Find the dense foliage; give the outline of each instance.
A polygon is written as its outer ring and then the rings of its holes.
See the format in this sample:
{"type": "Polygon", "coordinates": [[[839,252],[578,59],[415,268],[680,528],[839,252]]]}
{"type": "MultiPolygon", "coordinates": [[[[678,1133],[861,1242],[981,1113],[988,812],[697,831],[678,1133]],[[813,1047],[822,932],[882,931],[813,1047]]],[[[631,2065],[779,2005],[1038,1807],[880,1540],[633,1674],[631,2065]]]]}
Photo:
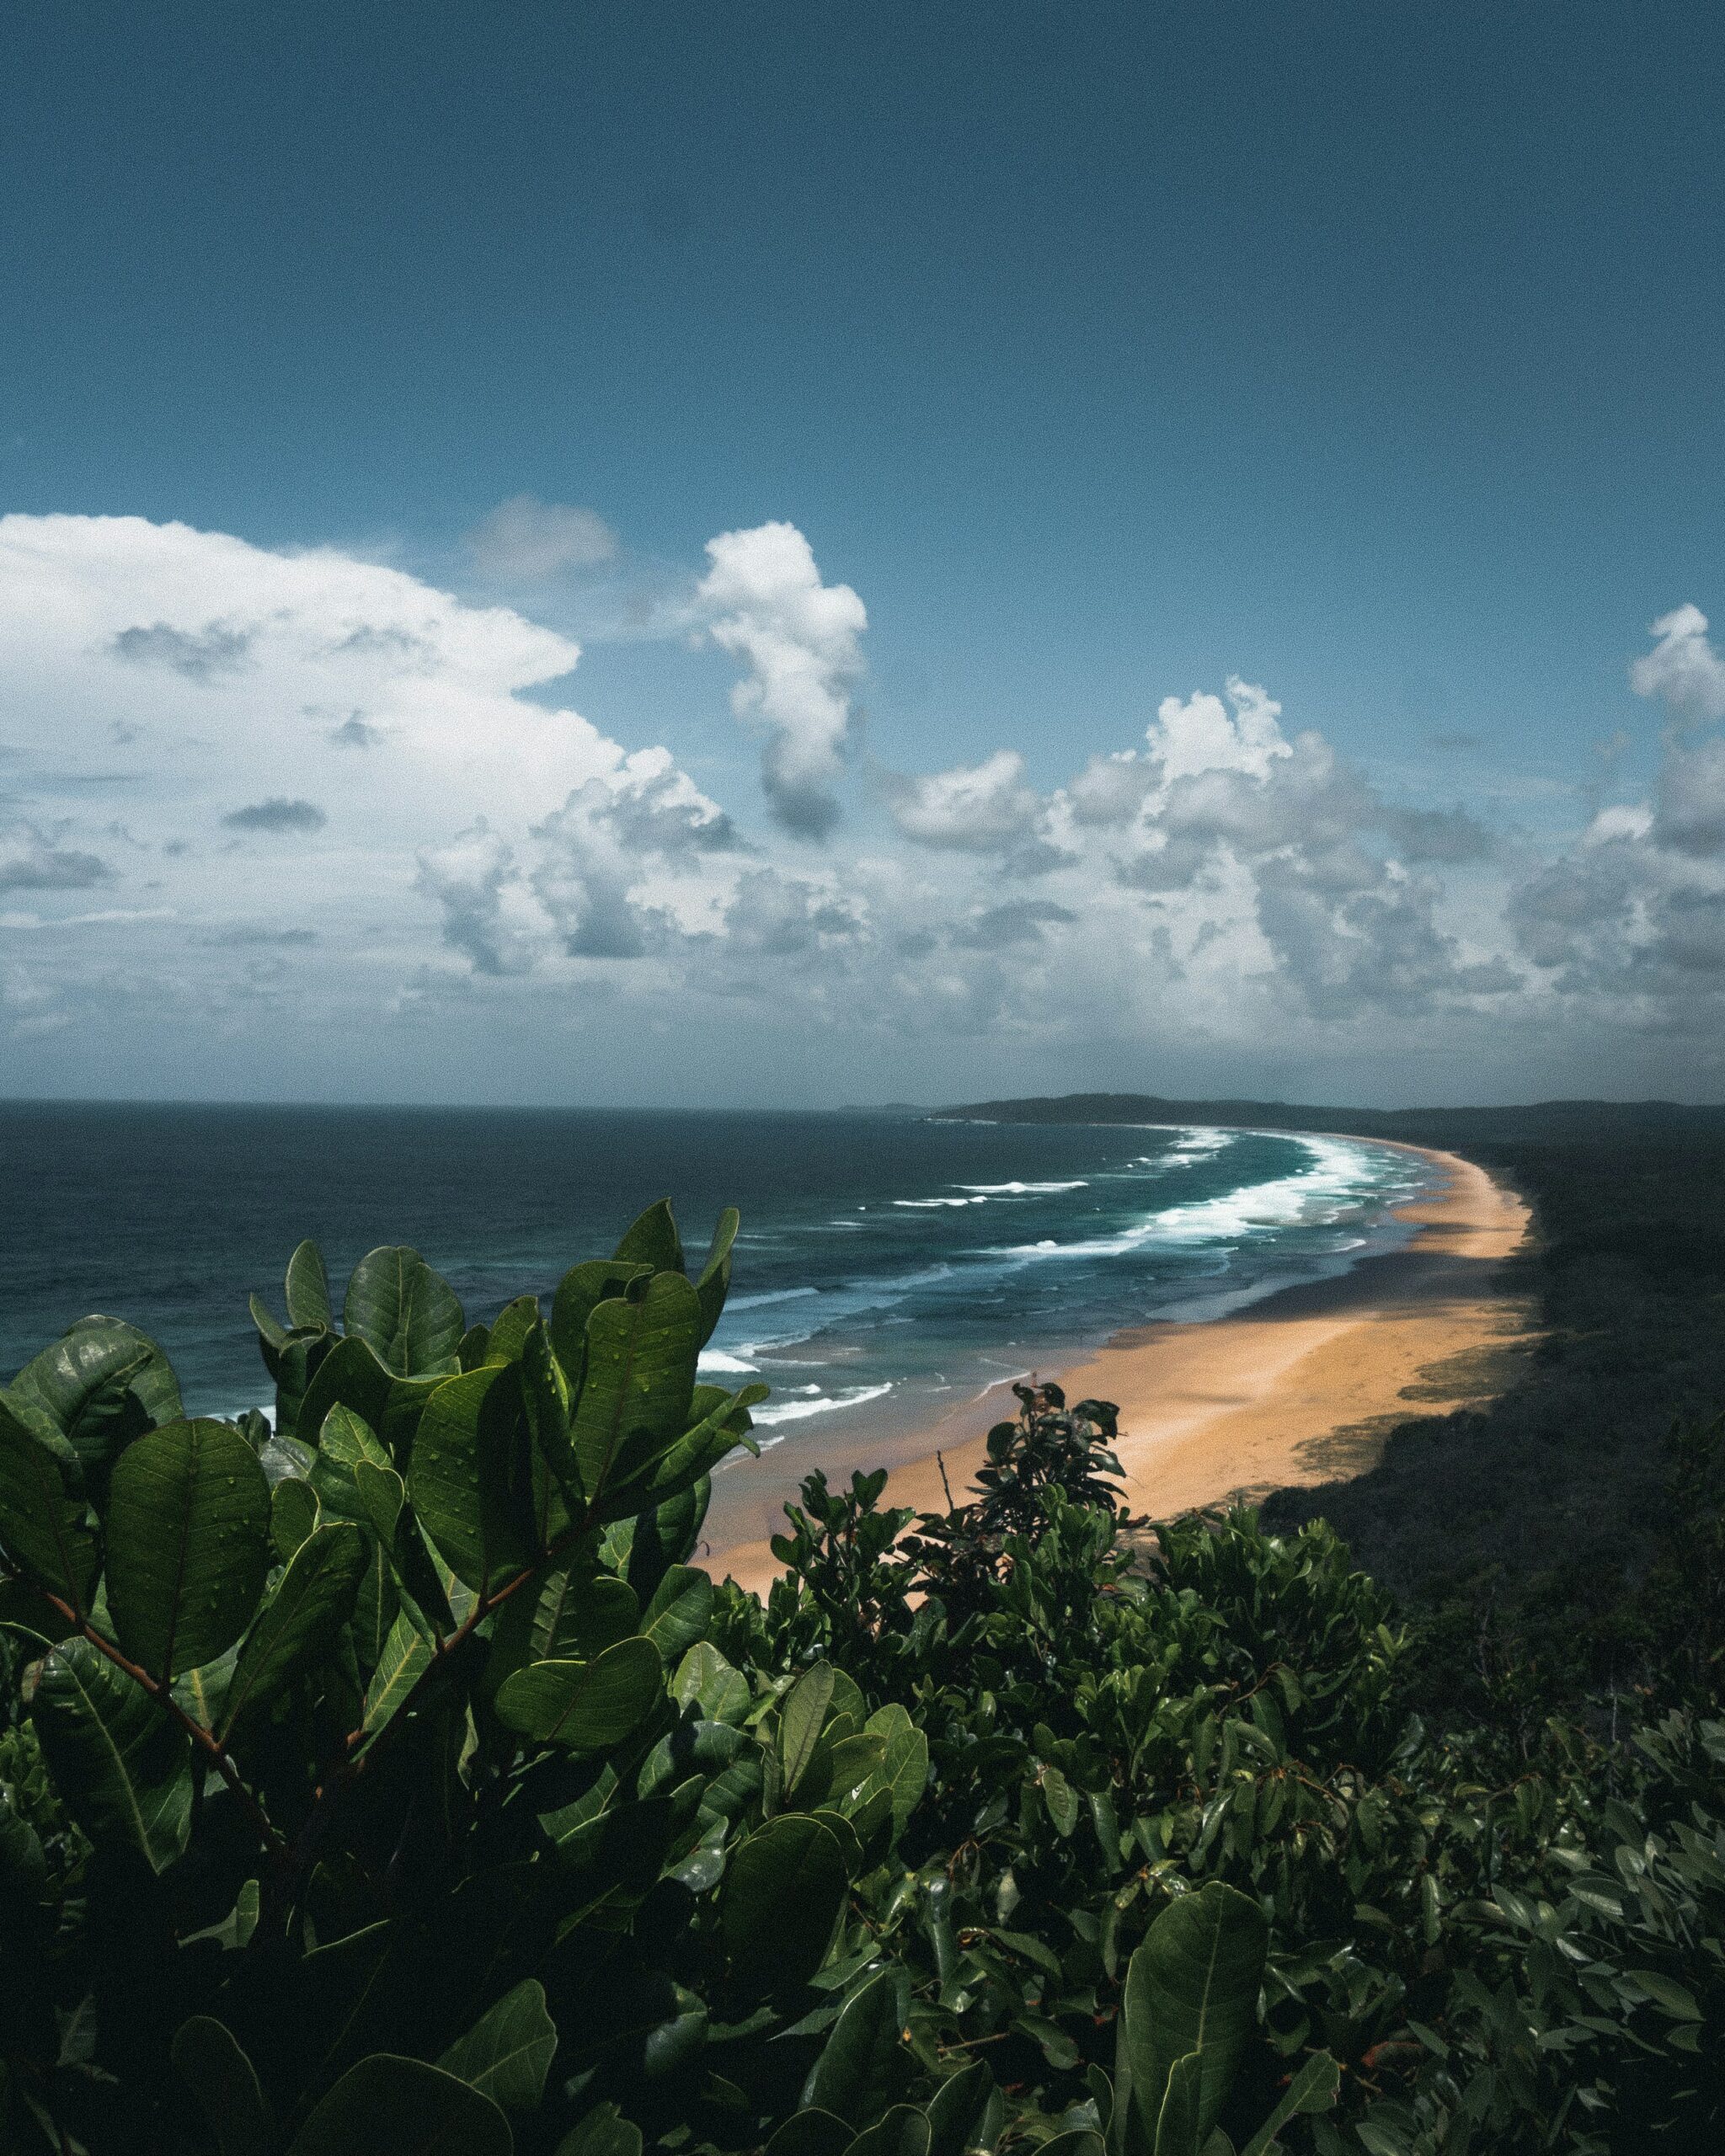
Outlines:
{"type": "MultiPolygon", "coordinates": [[[[1250,1513],[1144,1528],[1119,1508],[1110,1407],[1026,1387],[964,1503],[920,1518],[887,1506],[884,1476],[809,1481],[775,1548],[785,1571],[764,1602],[691,1566],[713,1467],[746,1436],[758,1393],[701,1385],[696,1360],[724,1300],[734,1214],[692,1278],[663,1204],[557,1289],[470,1327],[448,1287],[409,1249],[363,1258],[337,1314],[314,1246],[294,1253],[283,1322],[254,1304],[276,1414],[189,1422],[162,1351],[117,1320],[84,1319],[0,1391],[0,1517],[8,1705],[0,1742],[0,1909],[5,2146],[68,2152],[557,2151],[558,2155],[950,2156],[1058,2143],[1053,2156],[1642,2148],[1658,2129],[1704,2146],[1725,2089],[1725,1725],[1712,1718],[1711,1653],[1674,1670],[1672,1697],[1552,1720],[1419,1717],[1424,1644],[1322,1523],[1271,1536],[1250,1513]]],[[[1716,1431],[1683,1445],[1696,1549],[1719,1547],[1716,1431]]]]}

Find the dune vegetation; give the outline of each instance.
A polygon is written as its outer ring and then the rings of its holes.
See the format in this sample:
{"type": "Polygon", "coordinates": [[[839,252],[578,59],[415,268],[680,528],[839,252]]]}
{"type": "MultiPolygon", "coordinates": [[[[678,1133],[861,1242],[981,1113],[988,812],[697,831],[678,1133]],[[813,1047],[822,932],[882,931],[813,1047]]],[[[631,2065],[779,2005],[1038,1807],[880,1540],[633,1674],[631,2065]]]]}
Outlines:
{"type": "Polygon", "coordinates": [[[726,1295],[734,1214],[696,1268],[659,1204],[605,1257],[478,1325],[411,1249],[373,1251],[336,1301],[311,1244],[287,1267],[285,1319],[254,1303],[276,1415],[189,1421],[162,1350],[119,1320],[83,1319],[0,1392],[5,1697],[0,1777],[5,2146],[65,2152],[536,2152],[566,2156],[953,2156],[992,2149],[1097,2156],[1639,2149],[1707,2146],[1725,2102],[1725,1763],[1712,1621],[1725,1587],[1718,1425],[1687,1423],[1669,1454],[1682,1529],[1637,1606],[1641,1678],[1528,1701],[1489,1658],[1461,1683],[1453,1622],[1402,1610],[1319,1519],[1273,1534],[1250,1513],[1147,1526],[1119,1506],[1110,1406],[1026,1387],[965,1500],[939,1515],[893,1508],[883,1476],[808,1483],[774,1548],[784,1571],[763,1602],[696,1566],[712,1472],[748,1435],[759,1391],[702,1385],[696,1365],[726,1295]]]}

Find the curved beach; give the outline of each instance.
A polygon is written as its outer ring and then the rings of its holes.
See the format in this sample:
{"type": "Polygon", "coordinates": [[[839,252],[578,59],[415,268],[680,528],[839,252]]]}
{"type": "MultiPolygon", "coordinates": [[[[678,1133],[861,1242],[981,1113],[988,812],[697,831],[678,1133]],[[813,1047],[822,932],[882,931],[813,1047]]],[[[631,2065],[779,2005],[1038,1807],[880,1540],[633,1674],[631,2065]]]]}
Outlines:
{"type": "MultiPolygon", "coordinates": [[[[1366,1257],[1338,1277],[1286,1288],[1239,1311],[1201,1322],[1157,1322],[1120,1333],[1087,1361],[1039,1374],[1058,1379],[1070,1398],[1105,1397],[1120,1406],[1120,1456],[1133,1510],[1162,1516],[1362,1471],[1374,1462],[1387,1428],[1417,1414],[1450,1412],[1462,1400],[1493,1391],[1492,1354],[1526,1335],[1527,1315],[1505,1295],[1502,1266],[1527,1234],[1528,1208],[1515,1193],[1461,1155],[1409,1147],[1442,1174],[1439,1189],[1394,1212],[1416,1230],[1402,1247],[1366,1257]]],[[[977,1400],[879,1459],[847,1460],[842,1467],[889,1465],[892,1499],[927,1509],[945,1506],[943,1476],[959,1496],[981,1461],[986,1428],[1016,1406],[1002,1387],[999,1397],[977,1400]]],[[[711,1569],[761,1591],[777,1569],[767,1541],[795,1485],[773,1475],[771,1456],[747,1468],[747,1510],[728,1491],[727,1538],[705,1558],[711,1569]]]]}

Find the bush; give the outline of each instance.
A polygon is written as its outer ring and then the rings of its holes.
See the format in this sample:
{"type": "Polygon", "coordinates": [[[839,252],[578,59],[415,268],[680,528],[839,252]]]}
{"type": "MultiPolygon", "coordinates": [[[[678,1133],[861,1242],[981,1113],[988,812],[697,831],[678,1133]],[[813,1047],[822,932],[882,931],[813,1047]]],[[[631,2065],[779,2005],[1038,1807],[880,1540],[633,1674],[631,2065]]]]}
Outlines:
{"type": "Polygon", "coordinates": [[[920,1518],[884,1504],[885,1477],[811,1478],[774,1548],[786,1569],[764,1602],[691,1566],[714,1465],[741,1443],[760,1393],[700,1385],[696,1359],[724,1305],[735,1214],[693,1278],[663,1204],[603,1258],[471,1327],[448,1287],[409,1249],[374,1251],[354,1271],[338,1321],[318,1251],[294,1253],[283,1323],[254,1303],[276,1414],[188,1421],[161,1350],[117,1320],[83,1320],[0,1392],[7,1725],[0,1733],[0,1903],[7,2147],[304,2156],[339,2148],[793,2156],[943,2156],[1058,2143],[1060,2156],[1641,2148],[1654,2127],[1704,2132],[1725,2087],[1725,1831],[1715,1812],[1725,1729],[1706,1715],[1713,1620],[1695,1630],[1689,1706],[1641,1726],[1429,1727],[1408,1712],[1425,1647],[1322,1524],[1276,1538],[1247,1512],[1146,1529],[1119,1508],[1112,1407],[1026,1386],[965,1503],[920,1518]]]}

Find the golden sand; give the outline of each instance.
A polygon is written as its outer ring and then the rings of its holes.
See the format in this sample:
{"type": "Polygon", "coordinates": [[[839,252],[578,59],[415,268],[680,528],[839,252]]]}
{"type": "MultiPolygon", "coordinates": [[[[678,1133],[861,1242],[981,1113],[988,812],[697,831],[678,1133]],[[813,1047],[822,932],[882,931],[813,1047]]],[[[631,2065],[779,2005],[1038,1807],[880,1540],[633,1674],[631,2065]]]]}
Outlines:
{"type": "MultiPolygon", "coordinates": [[[[1443,1169],[1447,1182],[1439,1193],[1397,1211],[1418,1230],[1403,1248],[1365,1259],[1340,1277],[1283,1290],[1237,1314],[1199,1323],[1155,1323],[1119,1335],[1089,1361],[1054,1373],[1070,1399],[1108,1398],[1120,1407],[1119,1444],[1132,1511],[1160,1516],[1360,1473],[1374,1463],[1389,1430],[1415,1414],[1442,1412],[1500,1389],[1506,1364],[1528,1340],[1529,1313],[1503,1294],[1501,1263],[1524,1240],[1530,1216],[1523,1201],[1475,1164],[1455,1155],[1409,1147],[1443,1169]]],[[[893,1449],[889,1500],[927,1509],[945,1507],[941,1468],[958,1496],[983,1459],[985,1429],[1016,1408],[1003,1388],[893,1449]]],[[[793,1489],[769,1478],[771,1455],[748,1474],[755,1534],[704,1557],[712,1570],[762,1592],[777,1568],[764,1535],[793,1489]]]]}

